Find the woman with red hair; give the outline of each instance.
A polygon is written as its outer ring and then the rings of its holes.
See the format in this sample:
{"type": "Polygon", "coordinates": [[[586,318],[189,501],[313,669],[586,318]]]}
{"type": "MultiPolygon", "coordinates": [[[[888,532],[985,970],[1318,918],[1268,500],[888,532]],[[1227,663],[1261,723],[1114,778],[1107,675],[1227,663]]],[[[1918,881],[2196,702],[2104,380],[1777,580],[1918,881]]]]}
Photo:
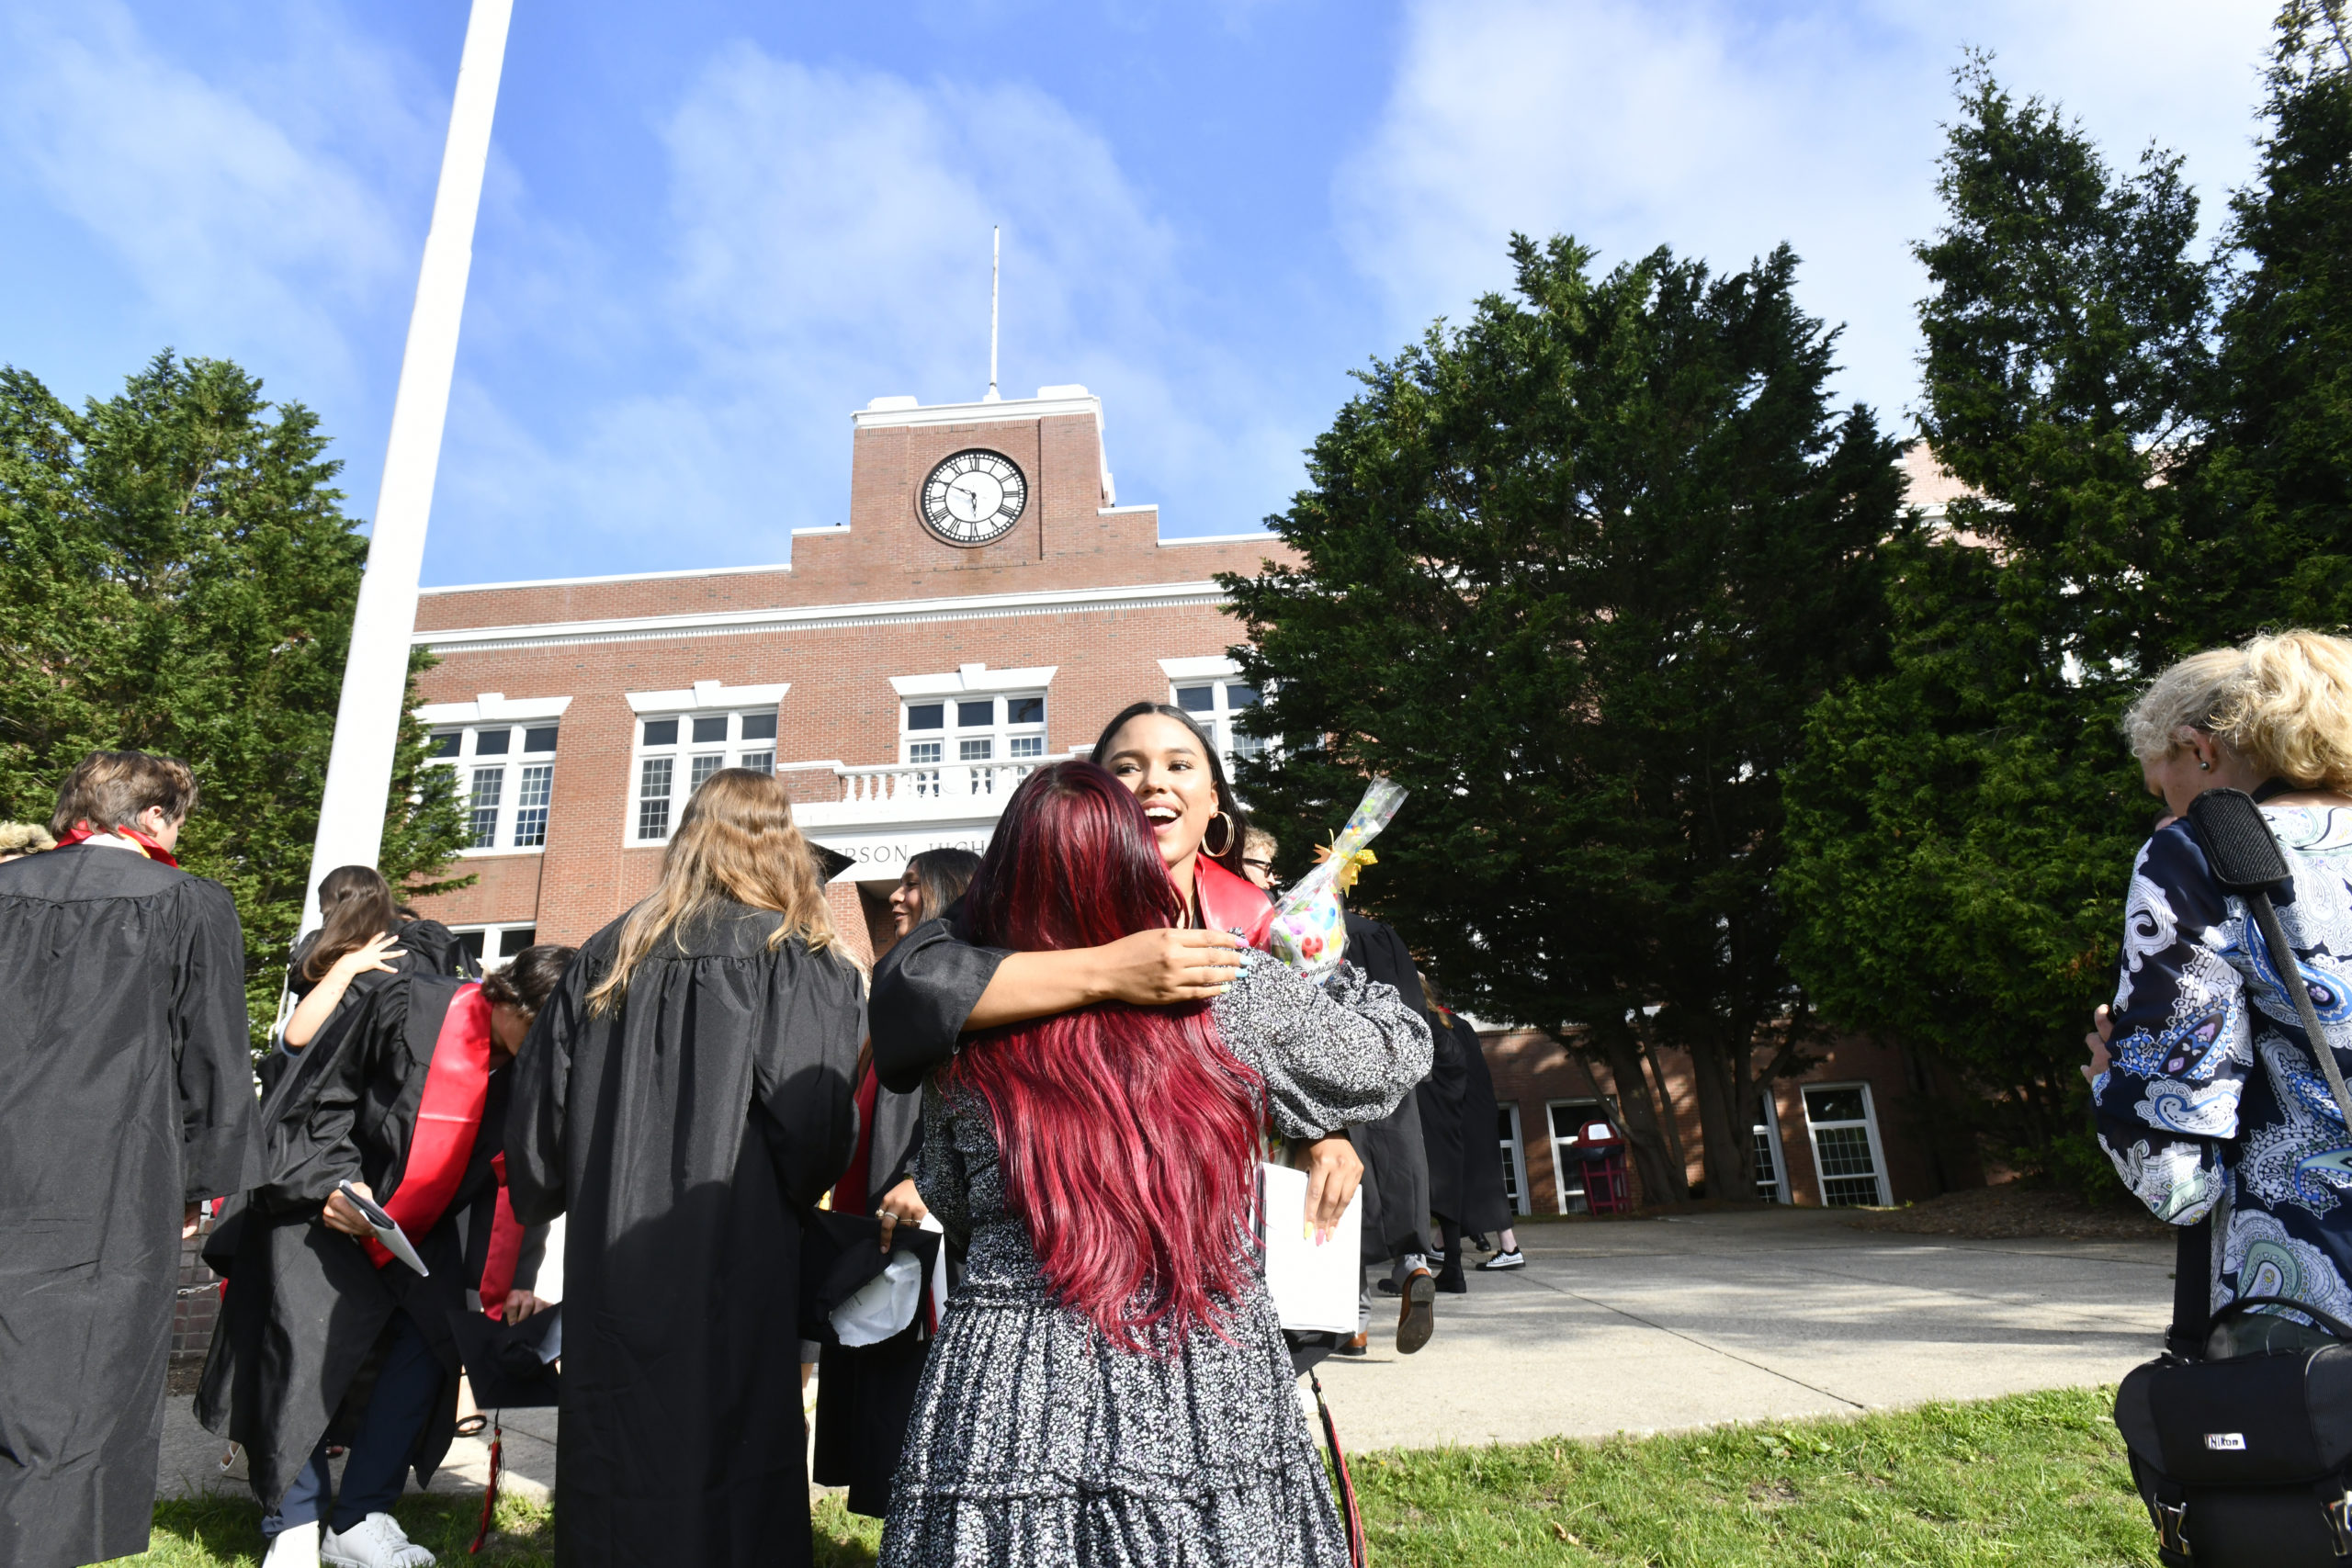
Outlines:
{"type": "MultiPolygon", "coordinates": [[[[1427,1027],[1396,995],[1351,966],[1320,987],[1264,954],[1250,953],[1216,999],[1149,1006],[1109,1000],[976,1033],[931,1083],[917,1182],[924,1204],[967,1248],[967,1264],[926,1367],[884,1535],[881,1562],[898,1568],[973,1564],[1343,1564],[1349,1555],[1319,1457],[1295,1397],[1295,1374],[1251,1247],[1253,1170],[1263,1129],[1300,1138],[1385,1113],[1429,1068],[1427,1027]]],[[[1184,923],[1187,903],[1162,862],[1144,805],[1104,769],[1075,761],[1039,770],[1014,793],[961,909],[975,942],[1017,953],[1074,952],[1184,923]]]]}

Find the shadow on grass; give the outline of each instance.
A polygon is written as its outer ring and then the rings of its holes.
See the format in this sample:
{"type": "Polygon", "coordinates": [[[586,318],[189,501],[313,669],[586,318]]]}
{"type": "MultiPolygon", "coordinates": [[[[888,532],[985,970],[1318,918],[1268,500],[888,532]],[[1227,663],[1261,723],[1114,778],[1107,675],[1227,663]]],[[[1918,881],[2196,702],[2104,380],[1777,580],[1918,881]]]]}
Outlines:
{"type": "MultiPolygon", "coordinates": [[[[554,1544],[551,1510],[547,1506],[510,1495],[500,1500],[496,1526],[478,1556],[467,1555],[480,1521],[480,1497],[409,1495],[397,1506],[394,1513],[412,1540],[432,1550],[445,1565],[474,1563],[511,1568],[552,1568],[554,1544]]],[[[118,1562],[145,1568],[257,1568],[264,1551],[258,1505],[237,1497],[205,1496],[158,1501],[149,1551],[118,1562]]],[[[824,1498],[811,1509],[816,1568],[871,1568],[878,1545],[880,1522],[848,1514],[837,1499],[824,1498]]]]}

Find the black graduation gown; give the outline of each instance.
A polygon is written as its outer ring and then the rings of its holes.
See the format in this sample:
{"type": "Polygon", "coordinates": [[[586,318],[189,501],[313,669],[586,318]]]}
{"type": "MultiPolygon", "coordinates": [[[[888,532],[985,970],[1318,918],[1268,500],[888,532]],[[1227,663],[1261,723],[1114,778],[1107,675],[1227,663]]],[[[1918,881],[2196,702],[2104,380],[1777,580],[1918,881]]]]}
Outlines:
{"type": "MultiPolygon", "coordinates": [[[[308,1049],[324,1045],[356,1017],[370,993],[402,975],[426,975],[465,979],[480,979],[479,969],[456,935],[437,921],[418,920],[401,923],[391,933],[402,946],[390,960],[390,971],[367,970],[355,976],[332,1013],[305,1047],[288,1049],[282,1042],[262,1060],[257,1069],[265,1098],[276,1089],[279,1079],[308,1049]]],[[[321,934],[314,930],[296,943],[287,973],[287,993],[299,1002],[320,984],[303,974],[305,962],[321,934]]]]}
{"type": "Polygon", "coordinates": [[[1464,1090],[1462,1102],[1463,1154],[1460,1224],[1469,1234],[1487,1235],[1512,1224],[1513,1214],[1504,1184],[1501,1166],[1499,1110],[1489,1069],[1475,1028],[1458,1015],[1452,1016],[1450,1033],[1461,1043],[1464,1073],[1464,1090]]]}
{"type": "Polygon", "coordinates": [[[568,1212],[556,1551],[559,1564],[800,1564],[810,1561],[797,1325],[800,1212],[814,1203],[846,1166],[855,1135],[851,1076],[865,1029],[861,977],[845,959],[791,941],[769,949],[776,915],[726,903],[660,944],[635,972],[626,1001],[609,1012],[590,1014],[585,995],[611,969],[621,921],[591,937],[539,1016],[518,1060],[507,1142],[513,1207],[526,1225],[568,1212]]]}
{"type": "Polygon", "coordinates": [[[1432,1065],[1430,1073],[1416,1088],[1430,1187],[1429,1206],[1432,1214],[1458,1227],[1462,1213],[1466,1091],[1468,1073],[1460,1039],[1438,1018],[1432,1018],[1432,1065]]]}
{"type": "MultiPolygon", "coordinates": [[[[904,1444],[929,1344],[914,1325],[879,1344],[854,1348],[825,1341],[820,1351],[811,1477],[820,1485],[848,1487],[846,1505],[851,1511],[878,1517],[887,1515],[890,1487],[904,1444]]],[[[868,1214],[874,1213],[882,1196],[909,1177],[922,1144],[922,1095],[878,1088],[865,1168],[846,1172],[842,1179],[863,1184],[868,1214]]]]}
{"type": "Polygon", "coordinates": [[[233,899],[221,886],[120,848],[78,844],[0,865],[0,1562],[14,1568],[62,1568],[145,1551],[150,1529],[185,1205],[238,1189],[253,1102],[242,936],[233,899]]]}
{"type": "Polygon", "coordinates": [[[438,1223],[411,1239],[431,1273],[422,1277],[396,1259],[378,1268],[360,1241],[323,1225],[319,1213],[341,1179],[365,1182],[380,1201],[391,1198],[402,1179],[438,1034],[463,982],[436,975],[383,976],[345,1023],[304,1050],[262,1106],[256,1135],[258,1178],[233,1223],[223,1226],[206,1253],[229,1280],[199,1387],[195,1412],[205,1427],[244,1445],[256,1493],[273,1507],[334,1420],[397,1311],[405,1308],[449,1376],[411,1461],[421,1484],[429,1483],[454,1435],[458,1357],[448,1317],[469,1308],[468,1241],[481,1237],[498,1190],[492,1161],[500,1150],[512,1069],[494,1070],[463,1175],[438,1223]]]}
{"type": "MultiPolygon", "coordinates": [[[[1365,1168],[1363,1254],[1365,1263],[1376,1264],[1407,1253],[1424,1253],[1430,1249],[1427,1235],[1430,1201],[1430,1168],[1421,1123],[1419,1093],[1406,1095],[1389,1117],[1347,1129],[1365,1168]]],[[[1388,926],[1351,910],[1345,913],[1346,957],[1363,967],[1372,977],[1391,986],[1428,1022],[1418,972],[1401,938],[1388,926]]]]}

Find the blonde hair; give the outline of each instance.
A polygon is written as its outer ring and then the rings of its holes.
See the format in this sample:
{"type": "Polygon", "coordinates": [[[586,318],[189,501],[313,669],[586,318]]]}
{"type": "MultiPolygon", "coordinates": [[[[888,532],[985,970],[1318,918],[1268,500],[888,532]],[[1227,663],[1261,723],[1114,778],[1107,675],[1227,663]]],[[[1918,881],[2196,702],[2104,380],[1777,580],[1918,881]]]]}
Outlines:
{"type": "Polygon", "coordinates": [[[660,885],[627,916],[613,968],[587,994],[590,1011],[608,1011],[624,1000],[633,974],[666,935],[675,941],[682,928],[723,901],[774,911],[784,917],[767,941],[771,951],[797,937],[812,952],[829,952],[854,968],[864,968],[839,940],[812,852],[794,823],[786,787],[772,775],[748,769],[726,769],[714,773],[693,795],[665,855],[660,885]]]}
{"type": "Polygon", "coordinates": [[[55,848],[56,840],[46,829],[36,824],[14,822],[0,822],[0,856],[20,856],[45,852],[55,848]]]}
{"type": "Polygon", "coordinates": [[[2135,754],[2144,761],[2157,761],[2178,747],[2177,731],[2184,727],[2204,731],[2258,769],[2296,787],[2352,791],[2352,640],[2305,629],[2257,636],[2240,647],[2210,649],[2181,660],[2156,676],[2123,716],[2123,729],[2135,754]]]}
{"type": "Polygon", "coordinates": [[[1243,842],[1244,856],[1260,855],[1270,860],[1278,852],[1278,842],[1274,836],[1261,828],[1253,825],[1247,829],[1243,842]]]}

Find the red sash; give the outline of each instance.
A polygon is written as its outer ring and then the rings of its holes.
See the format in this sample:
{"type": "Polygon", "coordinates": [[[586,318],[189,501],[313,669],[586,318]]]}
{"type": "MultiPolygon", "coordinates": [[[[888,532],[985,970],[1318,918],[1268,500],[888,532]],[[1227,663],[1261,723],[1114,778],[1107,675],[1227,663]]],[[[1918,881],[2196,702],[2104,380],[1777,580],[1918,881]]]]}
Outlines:
{"type": "MultiPolygon", "coordinates": [[[[153,839],[136,829],[126,825],[111,830],[119,837],[130,841],[148,858],[176,868],[178,863],[173,853],[153,839]]],[[[87,819],[78,821],[57,843],[58,848],[71,847],[100,835],[98,830],[93,829],[87,819]]]]}
{"type": "Polygon", "coordinates": [[[1194,861],[1194,893],[1203,927],[1234,932],[1254,946],[1263,946],[1271,923],[1273,908],[1267,893],[1203,854],[1194,861]]]}
{"type": "MultiPolygon", "coordinates": [[[[492,1049],[490,1024],[491,1005],[478,984],[469,982],[453,996],[437,1034],[402,1174],[393,1193],[380,1204],[413,1242],[438,1224],[460,1183],[477,1136],[486,1100],[492,1049]]],[[[381,1269],[392,1256],[372,1236],[365,1244],[375,1264],[381,1269]]]]}
{"type": "Polygon", "coordinates": [[[490,1246],[478,1292],[485,1314],[503,1323],[506,1298],[513,1288],[513,1280],[526,1232],[513,1213],[507,1189],[505,1160],[503,1152],[493,1157],[492,1167],[499,1186],[493,1214],[490,1246]]]}
{"type": "Polygon", "coordinates": [[[878,1100],[878,1079],[876,1069],[869,1066],[858,1082],[855,1096],[859,1130],[848,1170],[831,1190],[831,1207],[835,1213],[863,1216],[868,1214],[874,1123],[878,1100]]]}

